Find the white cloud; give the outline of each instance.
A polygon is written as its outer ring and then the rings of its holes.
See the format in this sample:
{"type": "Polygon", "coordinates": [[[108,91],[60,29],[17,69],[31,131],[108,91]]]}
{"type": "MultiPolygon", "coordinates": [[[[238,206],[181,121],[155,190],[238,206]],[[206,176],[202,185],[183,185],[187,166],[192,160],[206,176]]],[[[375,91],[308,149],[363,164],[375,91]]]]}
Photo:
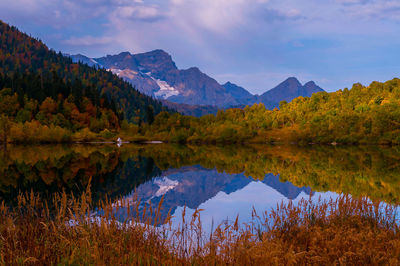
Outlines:
{"type": "Polygon", "coordinates": [[[355,4],[362,4],[368,1],[369,0],[336,0],[336,3],[348,5],[355,4]]]}
{"type": "Polygon", "coordinates": [[[378,0],[376,1],[362,2],[356,3],[353,5],[345,7],[344,10],[347,14],[355,17],[356,18],[363,18],[371,20],[389,20],[400,21],[400,2],[396,0],[397,1],[389,0],[378,0]]]}
{"type": "Polygon", "coordinates": [[[246,12],[251,5],[251,1],[239,0],[204,0],[200,1],[194,0],[188,0],[184,1],[180,0],[171,0],[171,15],[175,20],[182,21],[196,27],[200,27],[204,29],[219,33],[223,33],[230,30],[231,28],[244,23],[245,21],[246,12]]]}
{"type": "Polygon", "coordinates": [[[177,25],[186,25],[186,27],[196,28],[223,35],[229,35],[230,31],[235,31],[239,28],[244,29],[252,27],[256,24],[261,28],[265,22],[265,16],[271,16],[279,20],[298,17],[301,15],[300,10],[295,8],[275,8],[272,0],[204,0],[200,1],[194,0],[170,0],[170,16],[177,25]]]}
{"type": "Polygon", "coordinates": [[[113,40],[113,38],[111,37],[98,37],[88,36],[85,36],[81,37],[72,37],[66,40],[64,40],[64,43],[69,45],[76,46],[94,46],[111,44],[113,40]]]}
{"type": "Polygon", "coordinates": [[[164,16],[162,12],[155,6],[148,6],[140,5],[134,6],[136,5],[133,5],[129,6],[123,6],[117,7],[115,11],[114,12],[113,16],[118,17],[121,19],[139,20],[148,21],[152,21],[157,20],[163,17],[164,16]]]}

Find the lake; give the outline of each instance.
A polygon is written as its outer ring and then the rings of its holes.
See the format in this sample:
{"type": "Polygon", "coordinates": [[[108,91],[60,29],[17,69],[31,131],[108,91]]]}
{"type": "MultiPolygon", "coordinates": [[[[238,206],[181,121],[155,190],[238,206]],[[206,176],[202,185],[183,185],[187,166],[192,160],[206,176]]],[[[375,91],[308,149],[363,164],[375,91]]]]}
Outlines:
{"type": "MultiPolygon", "coordinates": [[[[41,194],[44,199],[50,198],[53,193],[63,191],[79,195],[90,185],[94,203],[107,198],[112,200],[123,199],[130,202],[140,201],[140,211],[150,203],[155,207],[163,199],[162,217],[166,218],[169,212],[174,216],[173,222],[178,223],[184,209],[187,216],[191,215],[196,209],[203,209],[201,216],[203,224],[207,227],[227,221],[233,221],[239,215],[239,222],[247,222],[251,220],[253,209],[260,213],[275,207],[278,203],[292,201],[297,202],[304,198],[314,200],[335,198],[342,193],[350,194],[354,196],[366,196],[373,200],[379,200],[395,204],[400,202],[400,147],[354,146],[309,146],[308,147],[264,145],[228,146],[191,146],[160,144],[139,145],[127,144],[120,147],[112,145],[68,145],[10,146],[6,152],[2,150],[0,157],[0,198],[11,206],[16,205],[18,193],[34,191],[41,194]]],[[[118,210],[118,217],[122,222],[127,212],[126,207],[118,210]]]]}

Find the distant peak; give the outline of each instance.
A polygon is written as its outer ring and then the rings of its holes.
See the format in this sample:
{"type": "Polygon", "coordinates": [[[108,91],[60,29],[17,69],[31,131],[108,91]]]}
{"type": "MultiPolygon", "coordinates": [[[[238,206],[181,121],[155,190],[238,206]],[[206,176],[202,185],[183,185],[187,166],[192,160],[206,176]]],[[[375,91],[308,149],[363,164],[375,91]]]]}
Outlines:
{"type": "Polygon", "coordinates": [[[170,56],[166,51],[165,51],[161,49],[155,49],[157,50],[153,50],[148,52],[146,52],[142,54],[153,55],[162,55],[171,57],[170,56]]]}
{"type": "Polygon", "coordinates": [[[126,52],[122,52],[119,54],[117,55],[120,56],[129,56],[127,55],[131,56],[133,55],[129,52],[127,50],[126,52]]]}
{"type": "Polygon", "coordinates": [[[88,57],[82,54],[78,54],[80,53],[72,55],[68,54],[63,54],[66,56],[70,57],[74,57],[83,58],[81,57],[85,58],[89,58],[88,57]]]}
{"type": "Polygon", "coordinates": [[[191,68],[187,69],[188,71],[201,72],[199,68],[197,67],[189,67],[191,68]]]}
{"type": "Polygon", "coordinates": [[[242,87],[241,87],[229,81],[222,85],[226,90],[226,92],[230,93],[235,99],[239,99],[248,98],[252,96],[252,94],[242,87]]]}
{"type": "Polygon", "coordinates": [[[162,49],[156,49],[150,52],[162,53],[166,53],[167,55],[167,52],[162,49]]]}
{"type": "Polygon", "coordinates": [[[232,89],[234,88],[237,89],[243,89],[243,88],[234,83],[233,83],[229,81],[227,82],[221,86],[232,89]]]}
{"type": "Polygon", "coordinates": [[[314,91],[323,91],[323,89],[317,85],[316,84],[314,81],[310,81],[306,83],[303,87],[307,89],[310,89],[314,91]]]}
{"type": "Polygon", "coordinates": [[[160,49],[156,49],[158,50],[153,50],[151,51],[138,54],[135,54],[135,57],[138,58],[152,58],[159,59],[163,60],[172,61],[172,56],[165,51],[160,49]]]}
{"type": "Polygon", "coordinates": [[[301,87],[302,85],[297,78],[294,77],[290,77],[288,78],[284,81],[280,83],[277,87],[288,86],[290,86],[301,87]]]}
{"type": "Polygon", "coordinates": [[[295,82],[300,83],[298,79],[295,77],[291,77],[287,78],[284,82],[295,82]]]}
{"type": "Polygon", "coordinates": [[[317,84],[313,81],[310,81],[306,83],[305,82],[304,86],[314,86],[317,84]]]}

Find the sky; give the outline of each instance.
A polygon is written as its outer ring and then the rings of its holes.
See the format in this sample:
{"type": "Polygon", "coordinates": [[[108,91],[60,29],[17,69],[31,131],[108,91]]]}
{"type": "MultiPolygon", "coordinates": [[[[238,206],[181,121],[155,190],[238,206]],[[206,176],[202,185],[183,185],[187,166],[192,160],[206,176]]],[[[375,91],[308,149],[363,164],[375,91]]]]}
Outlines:
{"type": "Polygon", "coordinates": [[[96,57],[128,51],[132,53],[139,53],[161,48],[169,53],[179,68],[184,69],[195,66],[221,83],[228,81],[238,84],[253,93],[261,94],[291,76],[297,77],[303,83],[312,80],[329,92],[351,86],[357,82],[367,85],[374,80],[383,81],[399,77],[400,63],[400,1],[396,0],[148,0],[0,0],[0,19],[43,41],[52,49],[72,54],[80,53],[92,57],[96,57]]]}

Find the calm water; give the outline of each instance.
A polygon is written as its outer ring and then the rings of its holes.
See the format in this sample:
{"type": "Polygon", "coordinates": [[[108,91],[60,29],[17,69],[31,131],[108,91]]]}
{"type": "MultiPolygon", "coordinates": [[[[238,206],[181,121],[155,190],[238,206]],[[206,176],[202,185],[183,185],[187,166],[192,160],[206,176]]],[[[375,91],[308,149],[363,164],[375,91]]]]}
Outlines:
{"type": "MultiPolygon", "coordinates": [[[[302,148],[294,146],[230,146],[226,147],[206,146],[148,145],[129,145],[120,147],[99,145],[86,146],[82,145],[64,146],[45,145],[41,146],[13,146],[0,154],[0,198],[13,205],[19,192],[32,191],[41,193],[44,198],[50,197],[52,193],[64,190],[68,193],[79,194],[85,190],[90,179],[93,199],[97,201],[108,197],[112,199],[124,198],[131,201],[138,197],[143,205],[150,203],[157,205],[162,197],[164,198],[162,216],[166,217],[169,211],[176,217],[180,217],[185,206],[187,215],[193,213],[196,208],[202,208],[202,222],[207,225],[220,223],[226,220],[234,220],[238,214],[241,222],[250,221],[253,208],[260,213],[275,207],[279,202],[292,200],[296,202],[303,198],[312,199],[337,197],[339,193],[348,193],[355,196],[367,196],[373,200],[381,200],[391,203],[400,203],[400,149],[388,147],[343,147],[317,146],[302,148]]],[[[119,212],[119,217],[122,221],[127,210],[122,208],[119,212]]]]}

